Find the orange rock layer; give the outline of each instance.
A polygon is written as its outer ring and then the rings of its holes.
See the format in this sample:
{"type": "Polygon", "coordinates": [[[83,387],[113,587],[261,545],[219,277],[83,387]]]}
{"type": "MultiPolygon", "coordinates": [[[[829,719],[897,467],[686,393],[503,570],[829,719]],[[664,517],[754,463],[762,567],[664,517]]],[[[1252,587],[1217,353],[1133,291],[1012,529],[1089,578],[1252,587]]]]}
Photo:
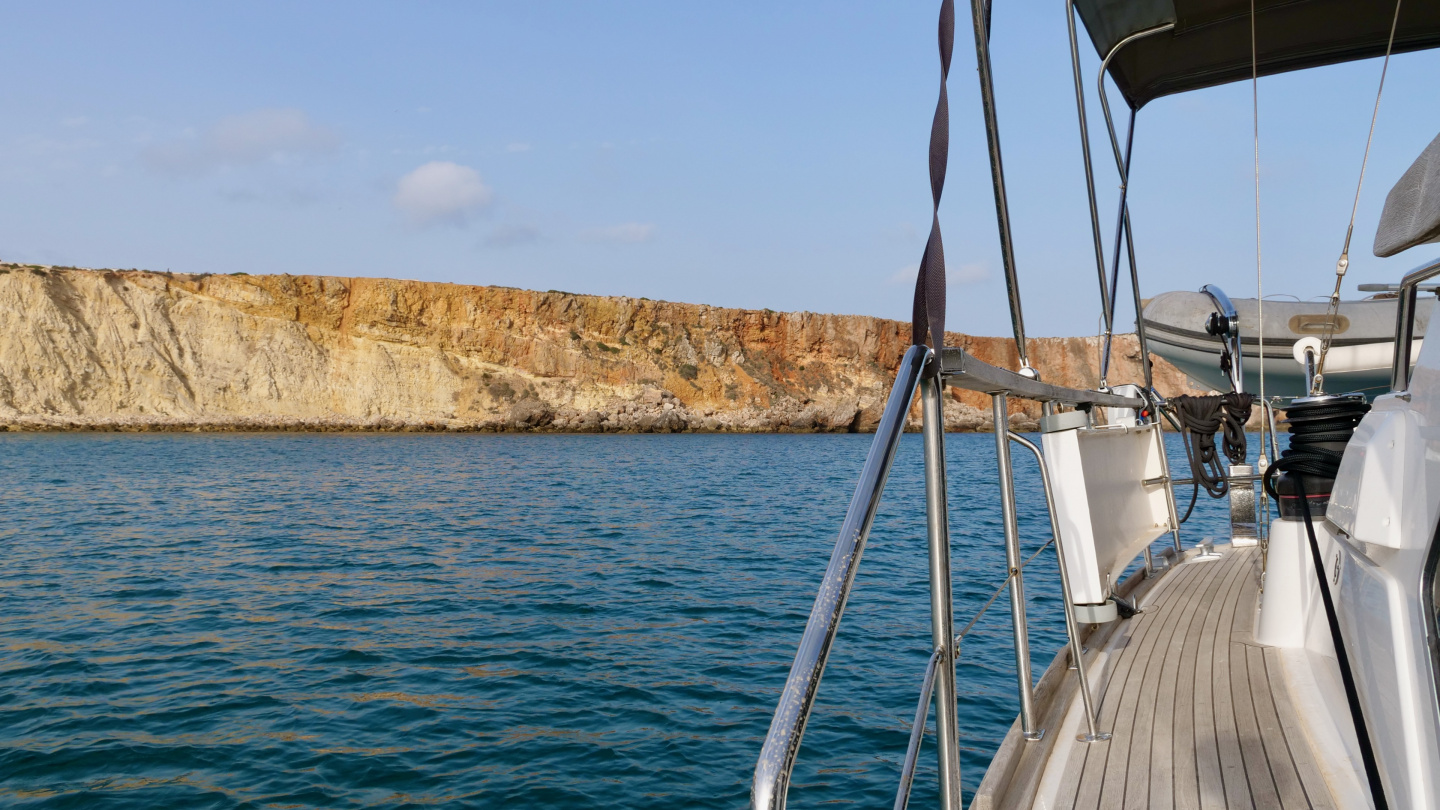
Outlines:
{"type": "MultiPolygon", "coordinates": [[[[873,428],[909,337],[909,324],[874,317],[743,310],[639,299],[386,279],[303,276],[200,276],[5,265],[0,266],[0,305],[8,315],[0,329],[0,423],[19,428],[167,429],[459,429],[589,431],[861,431],[873,428]]],[[[1093,338],[1033,338],[1028,353],[1046,381],[1082,389],[1097,385],[1098,341],[1093,338]]],[[[990,430],[988,396],[952,389],[945,409],[951,430],[990,430]]],[[[1002,368],[1018,364],[1012,340],[950,333],[946,341],[1002,368]]],[[[1140,380],[1140,358],[1133,334],[1118,337],[1112,383],[1140,380]]],[[[1180,371],[1156,358],[1155,385],[1166,394],[1199,393],[1180,371]]],[[[1039,414],[1036,404],[1012,399],[1011,414],[1025,427],[1039,414]]]]}

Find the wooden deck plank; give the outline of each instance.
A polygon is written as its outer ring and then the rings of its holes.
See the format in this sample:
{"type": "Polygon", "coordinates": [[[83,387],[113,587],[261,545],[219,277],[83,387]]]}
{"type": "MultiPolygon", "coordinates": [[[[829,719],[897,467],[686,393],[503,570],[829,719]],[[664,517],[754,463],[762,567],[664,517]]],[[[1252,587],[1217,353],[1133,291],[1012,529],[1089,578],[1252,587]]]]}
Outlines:
{"type": "Polygon", "coordinates": [[[1246,660],[1248,676],[1260,739],[1265,748],[1281,808],[1308,808],[1309,804],[1302,785],[1300,776],[1275,709],[1273,694],[1265,664],[1263,647],[1246,645],[1246,660]]]}
{"type": "Polygon", "coordinates": [[[1253,625],[1258,605],[1259,548],[1228,548],[1218,562],[1188,563],[1166,574],[1153,593],[1145,612],[1125,622],[1110,641],[1104,675],[1094,680],[1101,728],[1114,736],[1106,745],[1069,745],[1055,806],[1087,810],[1145,808],[1164,810],[1316,807],[1330,809],[1336,806],[1289,698],[1276,652],[1254,643],[1253,625]]]}
{"type": "Polygon", "coordinates": [[[1217,640],[1228,644],[1231,623],[1224,621],[1223,607],[1240,571],[1233,566],[1235,558],[1227,553],[1227,559],[1208,564],[1225,566],[1224,576],[1212,588],[1213,600],[1208,608],[1197,651],[1195,674],[1192,681],[1194,688],[1194,713],[1193,736],[1195,746],[1198,804],[1202,810],[1225,810],[1227,802],[1216,707],[1219,700],[1216,680],[1221,673],[1228,675],[1228,668],[1216,661],[1217,640]]]}
{"type": "MultiPolygon", "coordinates": [[[[1213,690],[1214,730],[1226,803],[1229,808],[1246,808],[1254,806],[1246,774],[1234,709],[1232,675],[1230,668],[1231,636],[1238,593],[1248,572],[1243,567],[1236,567],[1231,577],[1229,589],[1223,593],[1219,606],[1220,620],[1215,637],[1212,668],[1213,690]]],[[[1233,566],[1243,551],[1232,550],[1230,554],[1233,566]]]]}
{"type": "Polygon", "coordinates": [[[1146,678],[1141,687],[1141,699],[1133,724],[1134,730],[1124,804],[1128,808],[1169,807],[1173,804],[1173,792],[1168,783],[1172,769],[1171,754],[1173,725],[1168,718],[1162,729],[1156,722],[1158,702],[1169,699],[1173,710],[1173,676],[1168,688],[1163,681],[1168,657],[1173,671],[1179,651],[1175,643],[1182,639],[1204,597],[1209,580],[1217,571],[1201,567],[1173,592],[1167,609],[1170,614],[1160,632],[1147,637],[1150,659],[1146,678]],[[1163,795],[1151,795],[1151,774],[1161,777],[1163,795]]]}
{"type": "Polygon", "coordinates": [[[1136,652],[1137,664],[1133,667],[1127,693],[1133,696],[1133,709],[1128,723],[1131,733],[1127,768],[1115,781],[1119,784],[1121,805],[1129,810],[1145,810],[1149,805],[1149,779],[1154,711],[1165,640],[1175,633],[1178,620],[1183,614],[1180,608],[1184,603],[1185,591],[1174,589],[1166,594],[1168,598],[1163,604],[1157,603],[1146,608],[1147,612],[1160,611],[1150,620],[1158,626],[1148,633],[1142,649],[1136,652]]]}
{"type": "MultiPolygon", "coordinates": [[[[1230,665],[1229,685],[1239,753],[1246,781],[1248,798],[1255,807],[1280,808],[1281,803],[1267,749],[1262,740],[1249,678],[1248,641],[1253,639],[1254,609],[1258,592],[1258,573],[1252,564],[1241,563],[1244,569],[1240,591],[1234,606],[1231,635],[1227,645],[1230,665]]],[[[1289,767],[1289,755],[1285,751],[1283,763],[1276,763],[1276,767],[1289,767]]]]}
{"type": "Polygon", "coordinates": [[[1197,602],[1192,611],[1197,615],[1189,636],[1183,640],[1175,694],[1172,764],[1172,779],[1176,810],[1200,810],[1200,794],[1195,731],[1195,708],[1197,671],[1201,641],[1205,625],[1209,621],[1213,604],[1208,598],[1226,570],[1216,563],[1204,563],[1201,569],[1207,571],[1207,579],[1197,589],[1197,602]]]}
{"type": "MultiPolygon", "coordinates": [[[[1124,686],[1135,663],[1135,651],[1141,647],[1154,622],[1149,621],[1155,614],[1142,614],[1126,621],[1128,625],[1127,632],[1115,640],[1125,646],[1113,645],[1113,669],[1098,692],[1097,722],[1102,730],[1111,732],[1112,738],[1109,742],[1085,746],[1089,749],[1079,775],[1074,806],[1077,810],[1098,810],[1101,806],[1101,794],[1111,758],[1119,759],[1114,752],[1121,751],[1121,757],[1129,740],[1129,728],[1117,723],[1124,696],[1124,686]]],[[[1174,589],[1173,585],[1155,596],[1155,605],[1160,605],[1165,594],[1174,589]]]]}
{"type": "Polygon", "coordinates": [[[1106,771],[1110,766],[1110,757],[1129,742],[1129,728],[1116,722],[1129,675],[1135,663],[1135,655],[1156,623],[1151,620],[1163,612],[1176,596],[1188,590],[1188,583],[1193,577],[1209,574],[1212,569],[1202,566],[1180,568],[1168,574],[1173,580],[1165,582],[1152,596],[1146,608],[1155,612],[1144,613],[1130,620],[1126,633],[1116,639],[1117,643],[1113,648],[1109,674],[1096,688],[1099,705],[1097,721],[1101,729],[1112,734],[1111,741],[1103,744],[1083,746],[1087,751],[1080,768],[1067,772],[1060,795],[1065,796],[1072,784],[1075,792],[1075,808],[1087,810],[1104,806],[1100,801],[1106,771]]]}
{"type": "Polygon", "coordinates": [[[1308,806],[1323,810],[1334,810],[1335,805],[1327,783],[1324,777],[1286,689],[1279,650],[1272,648],[1263,648],[1264,662],[1274,707],[1289,750],[1304,789],[1308,806]]]}
{"type": "MultiPolygon", "coordinates": [[[[1183,685],[1188,696],[1189,672],[1181,669],[1186,647],[1198,634],[1197,628],[1202,620],[1208,582],[1221,569],[1200,567],[1194,583],[1189,585],[1185,598],[1176,602],[1176,608],[1182,615],[1176,627],[1163,642],[1165,647],[1157,688],[1152,737],[1152,762],[1149,772],[1150,783],[1148,791],[1149,806],[1158,810],[1170,810],[1178,805],[1175,784],[1177,741],[1177,717],[1184,717],[1187,706],[1177,703],[1183,685]]],[[[1193,744],[1184,749],[1190,761],[1189,772],[1193,775],[1193,744]]]]}

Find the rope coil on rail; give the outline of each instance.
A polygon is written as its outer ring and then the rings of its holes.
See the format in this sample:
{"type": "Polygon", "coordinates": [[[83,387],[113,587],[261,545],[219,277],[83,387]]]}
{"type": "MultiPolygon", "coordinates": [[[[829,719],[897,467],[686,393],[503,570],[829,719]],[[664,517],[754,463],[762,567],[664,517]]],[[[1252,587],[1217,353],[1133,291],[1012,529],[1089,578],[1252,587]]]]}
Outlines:
{"type": "Polygon", "coordinates": [[[1182,432],[1195,486],[1203,486],[1212,498],[1221,498],[1228,494],[1229,484],[1225,469],[1221,465],[1215,441],[1216,434],[1221,432],[1224,456],[1232,464],[1245,464],[1248,449],[1245,427],[1251,415],[1254,399],[1249,393],[1233,392],[1221,395],[1199,396],[1180,395],[1168,400],[1182,432]]]}

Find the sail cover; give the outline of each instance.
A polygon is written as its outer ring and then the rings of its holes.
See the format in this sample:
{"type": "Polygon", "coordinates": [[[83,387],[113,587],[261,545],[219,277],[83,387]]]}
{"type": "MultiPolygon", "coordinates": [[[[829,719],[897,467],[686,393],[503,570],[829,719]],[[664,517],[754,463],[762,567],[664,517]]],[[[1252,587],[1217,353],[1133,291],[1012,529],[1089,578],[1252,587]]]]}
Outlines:
{"type": "MultiPolygon", "coordinates": [[[[1108,67],[1111,77],[1134,110],[1158,97],[1251,78],[1251,0],[1075,0],[1075,6],[1101,58],[1126,37],[1166,23],[1174,23],[1174,29],[1133,41],[1117,53],[1108,67]]],[[[1378,56],[1385,53],[1395,9],[1392,0],[1256,0],[1255,37],[1259,74],[1265,75],[1378,56]]],[[[1410,0],[1402,4],[1393,48],[1396,53],[1440,47],[1440,1],[1410,0]]]]}
{"type": "Polygon", "coordinates": [[[1387,196],[1375,239],[1373,251],[1376,256],[1387,257],[1421,244],[1440,242],[1440,136],[1437,136],[1403,175],[1387,196]]]}

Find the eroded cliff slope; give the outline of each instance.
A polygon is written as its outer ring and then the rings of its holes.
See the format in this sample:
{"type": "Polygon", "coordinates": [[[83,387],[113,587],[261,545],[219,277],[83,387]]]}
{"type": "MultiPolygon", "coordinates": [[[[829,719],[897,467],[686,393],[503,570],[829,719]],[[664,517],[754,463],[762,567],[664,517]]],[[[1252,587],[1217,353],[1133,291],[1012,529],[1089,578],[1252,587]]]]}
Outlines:
{"type": "MultiPolygon", "coordinates": [[[[0,265],[0,423],[14,428],[211,429],[290,428],[671,431],[869,430],[875,423],[909,335],[909,324],[870,317],[740,310],[648,300],[386,279],[297,276],[202,276],[0,265]]],[[[1078,387],[1095,386],[1096,338],[1033,339],[1029,353],[1047,381],[1078,387]]],[[[989,430],[989,398],[952,389],[945,410],[952,430],[989,430]]],[[[951,333],[946,341],[999,366],[1015,367],[1012,341],[951,333]]],[[[1139,380],[1139,356],[1133,336],[1121,336],[1113,381],[1139,380]]],[[[1156,386],[1167,394],[1196,392],[1182,373],[1157,359],[1156,386]]],[[[1033,405],[1016,401],[1011,411],[1027,424],[1037,415],[1033,405]]]]}

